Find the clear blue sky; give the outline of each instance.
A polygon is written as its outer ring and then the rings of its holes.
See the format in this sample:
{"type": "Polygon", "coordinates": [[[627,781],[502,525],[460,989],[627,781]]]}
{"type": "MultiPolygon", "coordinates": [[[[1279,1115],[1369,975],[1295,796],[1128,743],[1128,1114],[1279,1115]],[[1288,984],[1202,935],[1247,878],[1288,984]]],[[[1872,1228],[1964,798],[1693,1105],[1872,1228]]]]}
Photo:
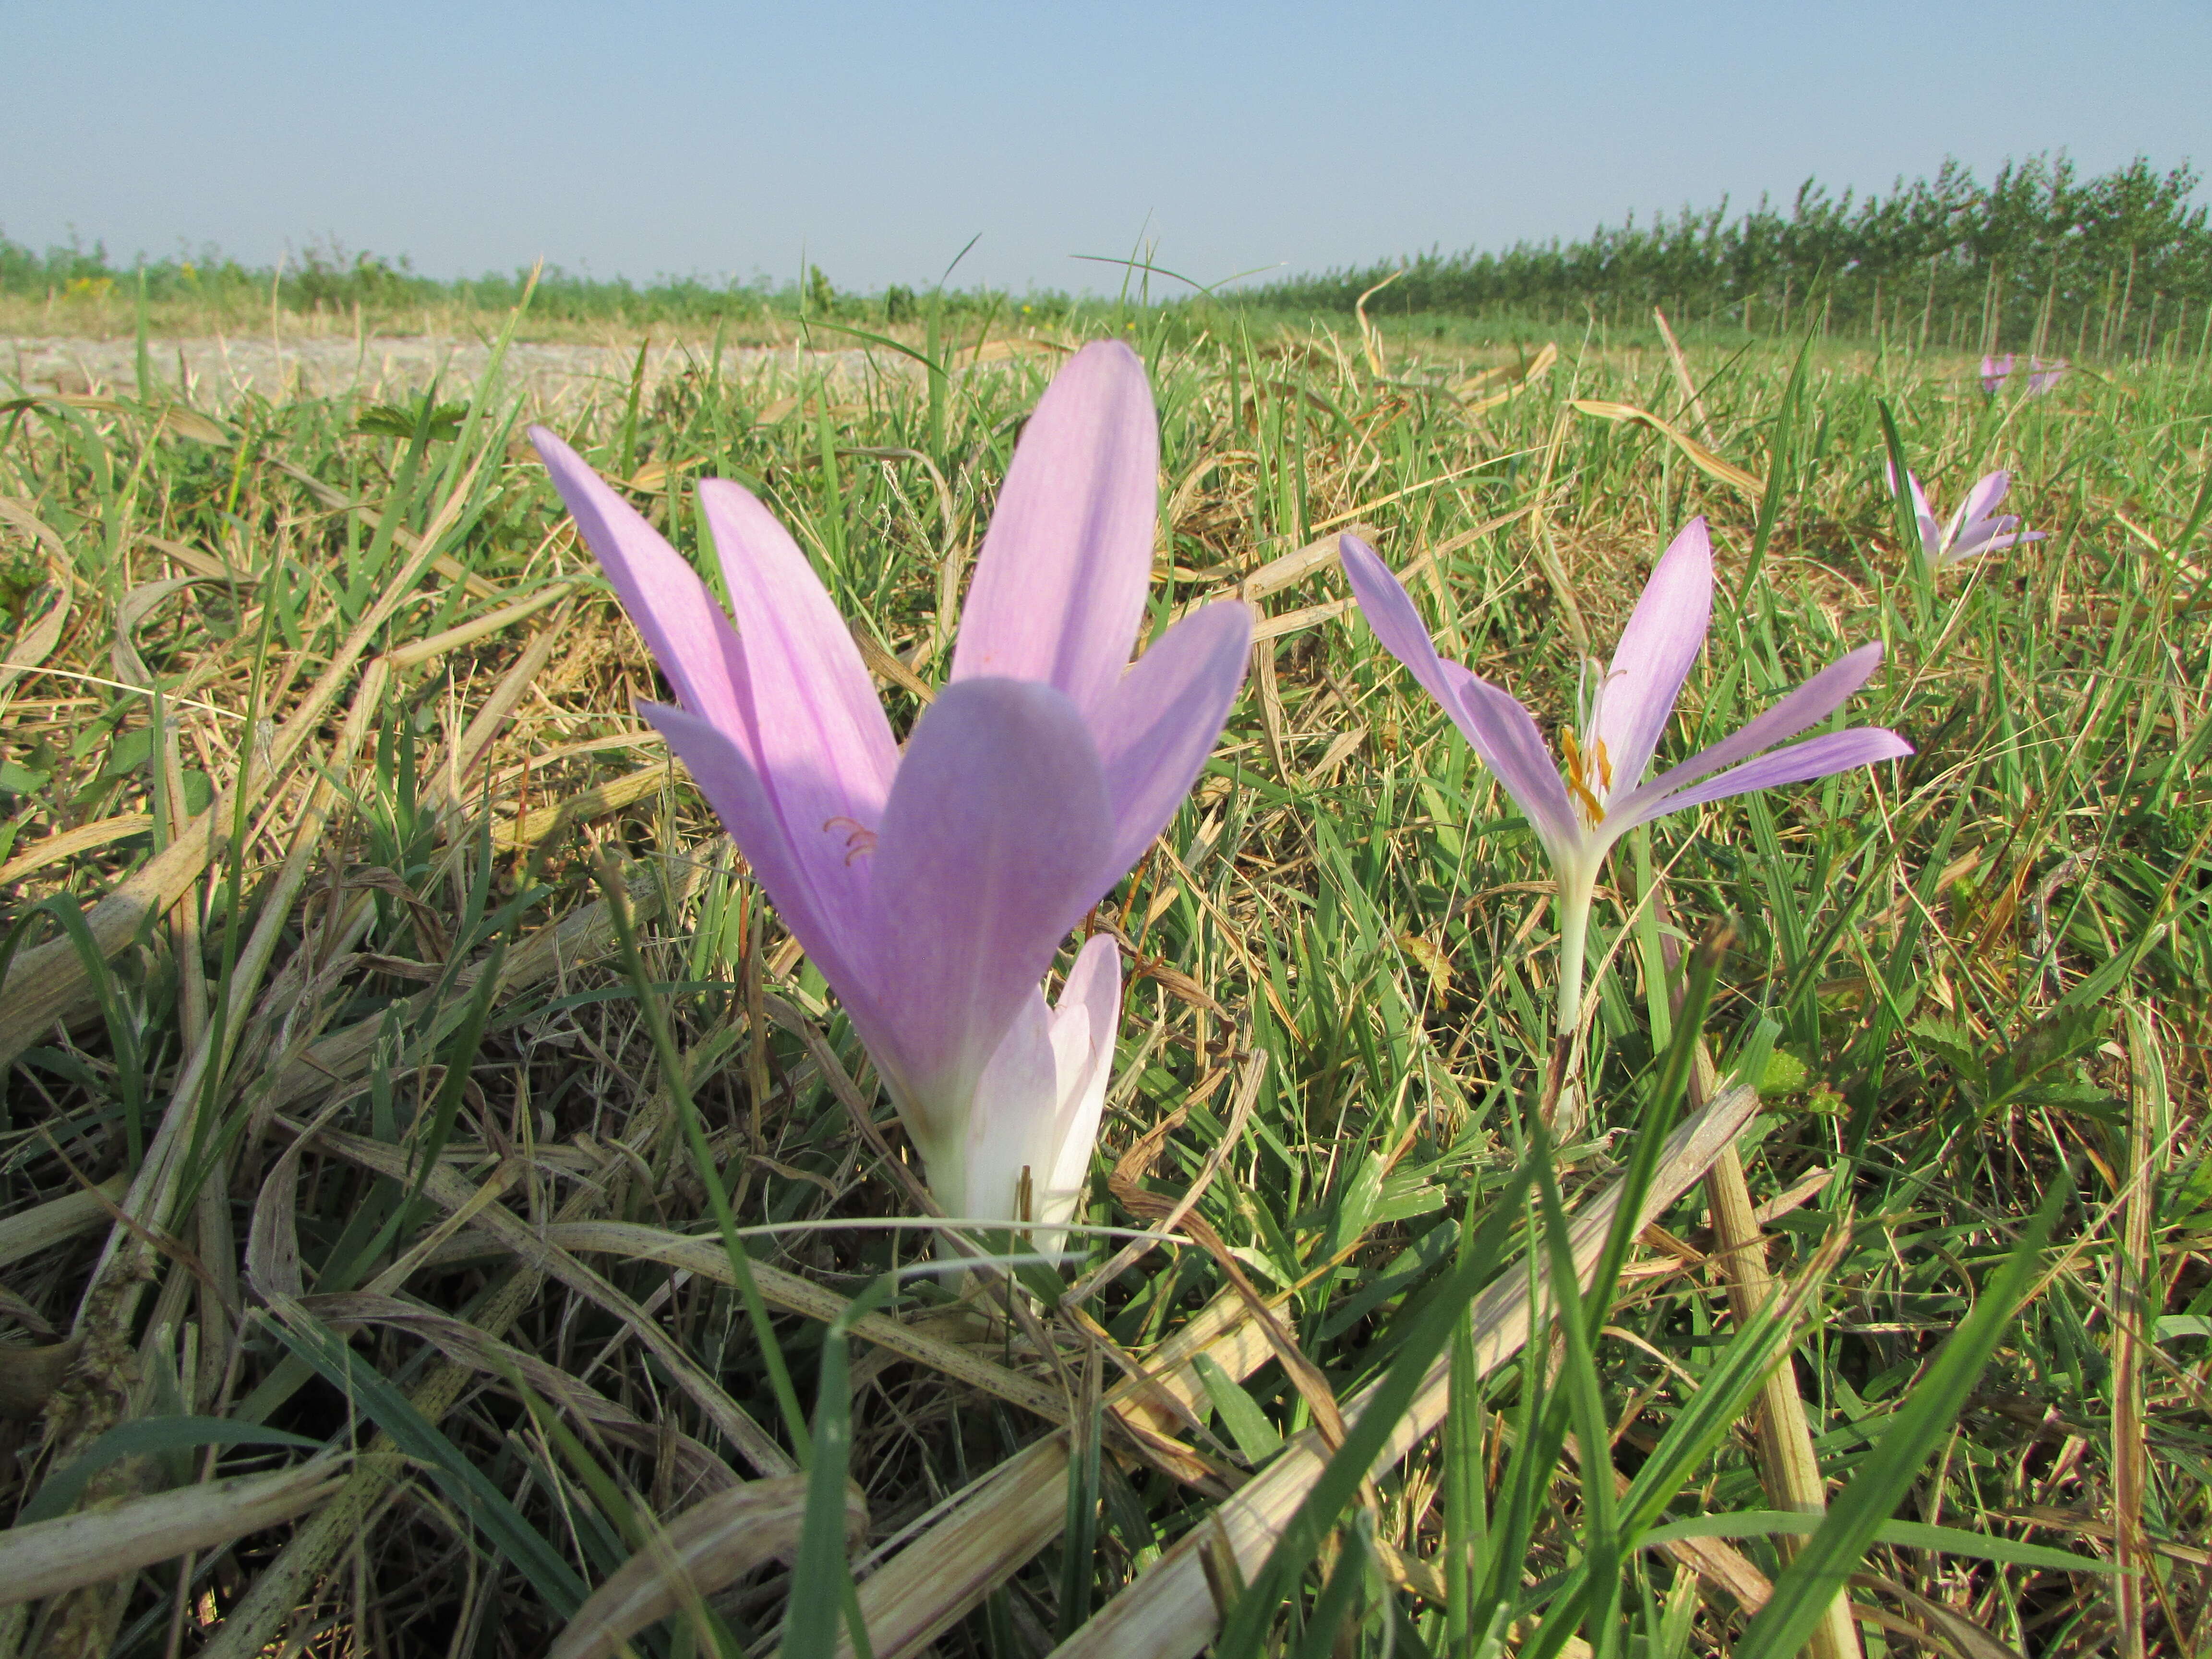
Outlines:
{"type": "Polygon", "coordinates": [[[1115,276],[1069,256],[1123,253],[1150,235],[1161,264],[1212,281],[1255,266],[1314,270],[1411,251],[1579,234],[1629,212],[1791,194],[1802,179],[1877,191],[1958,156],[1985,176],[2005,157],[2063,148],[2088,172],[2144,155],[2212,168],[2212,8],[2201,0],[1714,4],[1373,4],[823,3],[770,7],[643,0],[625,3],[145,3],[141,0],[0,0],[9,92],[0,105],[0,234],[40,247],[76,232],[122,258],[211,242],[253,264],[327,236],[448,276],[549,260],[599,276],[794,274],[804,252],[842,287],[929,283],[971,234],[981,236],[955,281],[1067,288],[1112,286],[1115,276]]]}

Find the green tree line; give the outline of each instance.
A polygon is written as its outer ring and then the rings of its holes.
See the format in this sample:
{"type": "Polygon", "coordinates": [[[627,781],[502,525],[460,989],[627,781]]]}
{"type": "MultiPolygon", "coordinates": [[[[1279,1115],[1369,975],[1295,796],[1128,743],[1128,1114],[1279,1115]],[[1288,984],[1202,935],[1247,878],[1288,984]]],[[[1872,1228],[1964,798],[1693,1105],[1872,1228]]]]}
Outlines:
{"type": "MultiPolygon", "coordinates": [[[[250,266],[214,247],[157,258],[115,259],[102,243],[73,242],[38,250],[0,234],[0,295],[33,301],[135,301],[233,310],[276,305],[288,312],[344,313],[357,307],[373,316],[444,307],[505,312],[518,302],[532,278],[529,269],[441,279],[416,271],[408,259],[349,250],[336,243],[313,244],[274,265],[250,266]]],[[[950,317],[987,313],[1029,321],[1064,319],[1084,303],[1063,292],[1034,289],[1018,295],[988,289],[946,289],[939,295],[896,283],[877,295],[837,288],[818,267],[809,266],[805,282],[664,275],[641,283],[624,277],[600,278],[548,266],[538,274],[530,311],[538,319],[644,326],[699,325],[772,316],[879,324],[917,321],[932,305],[950,317]]]]}
{"type": "Polygon", "coordinates": [[[1522,242],[1504,251],[1438,252],[1279,282],[1249,292],[1244,301],[1274,308],[1349,313],[1362,295],[1390,280],[1368,304],[1370,314],[1407,313],[1532,317],[1558,322],[1644,320],[1657,305],[1677,324],[1776,332],[1805,327],[1909,344],[2098,357],[2139,355],[2177,346],[2194,351],[2212,313],[2212,238],[2204,206],[2193,202],[2200,176],[2187,164],[2161,173],[2142,156],[2105,175],[2084,178],[2063,155],[2006,163],[1986,185],[1957,161],[1881,195],[1835,195],[1809,179],[1785,208],[1767,201],[1733,216],[1729,204],[1601,228],[1580,241],[1522,242]]]}

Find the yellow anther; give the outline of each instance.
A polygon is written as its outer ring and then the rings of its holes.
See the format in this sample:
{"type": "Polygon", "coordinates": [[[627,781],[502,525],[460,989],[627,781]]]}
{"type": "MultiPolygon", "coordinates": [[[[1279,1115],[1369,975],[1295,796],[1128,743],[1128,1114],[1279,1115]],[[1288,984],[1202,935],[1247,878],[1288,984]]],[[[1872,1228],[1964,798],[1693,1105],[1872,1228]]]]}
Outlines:
{"type": "MultiPolygon", "coordinates": [[[[1574,731],[1564,728],[1560,733],[1562,748],[1566,758],[1565,783],[1576,799],[1588,825],[1594,829],[1604,817],[1605,807],[1591,788],[1586,776],[1589,768],[1574,731]]],[[[1594,757],[1604,786],[1610,788],[1610,768],[1605,758],[1603,743],[1600,740],[1594,757]]]]}

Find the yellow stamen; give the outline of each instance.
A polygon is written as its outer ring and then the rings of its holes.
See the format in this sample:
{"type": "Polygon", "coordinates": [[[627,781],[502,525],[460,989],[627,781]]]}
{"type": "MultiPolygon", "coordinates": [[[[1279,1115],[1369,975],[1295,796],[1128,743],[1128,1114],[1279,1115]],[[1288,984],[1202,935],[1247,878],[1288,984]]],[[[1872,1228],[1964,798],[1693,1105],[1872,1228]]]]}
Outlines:
{"type": "MultiPolygon", "coordinates": [[[[1559,737],[1567,763],[1564,781],[1576,799],[1588,825],[1594,829],[1604,817],[1605,807],[1589,786],[1585,775],[1588,769],[1576,734],[1571,729],[1563,729],[1559,737]]],[[[1610,787],[1610,769],[1605,760],[1603,743],[1600,740],[1595,757],[1600,768],[1606,787],[1610,787]]]]}

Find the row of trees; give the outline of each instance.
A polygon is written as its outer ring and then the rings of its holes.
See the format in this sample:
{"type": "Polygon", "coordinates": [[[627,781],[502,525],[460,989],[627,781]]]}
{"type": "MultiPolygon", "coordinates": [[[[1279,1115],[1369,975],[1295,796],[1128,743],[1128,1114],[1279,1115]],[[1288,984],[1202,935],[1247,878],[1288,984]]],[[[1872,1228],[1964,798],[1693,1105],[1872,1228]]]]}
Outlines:
{"type": "Polygon", "coordinates": [[[0,235],[0,294],[25,298],[136,295],[142,283],[149,301],[208,302],[255,296],[266,305],[275,283],[280,302],[309,309],[319,303],[342,308],[356,302],[382,305],[434,301],[447,286],[414,273],[405,258],[394,261],[335,246],[311,246],[303,255],[289,255],[282,270],[250,268],[212,248],[159,259],[114,264],[101,242],[87,248],[80,240],[38,251],[0,235]]]}
{"type": "Polygon", "coordinates": [[[1883,195],[1836,197],[1809,179],[1786,209],[1768,202],[1731,217],[1729,204],[1599,229],[1583,241],[1520,244],[1503,252],[1437,252],[1273,283],[1244,297],[1268,307],[1350,312],[1360,295],[1403,270],[1370,304],[1369,312],[1534,316],[1564,321],[1643,319],[1656,304],[1677,321],[1775,332],[1803,326],[1907,343],[2089,356],[2132,355],[2180,345],[2192,350],[2212,313],[2212,235],[2204,206],[2193,203],[2200,176],[2186,165],[2160,173],[2143,157],[2103,176],[2083,178],[2064,155],[2007,163],[1987,185],[1956,162],[1883,195]]]}
{"type": "MultiPolygon", "coordinates": [[[[225,307],[279,305],[290,311],[348,312],[356,307],[372,313],[447,306],[504,310],[518,301],[530,276],[527,270],[445,280],[421,274],[403,257],[392,258],[332,244],[312,244],[274,266],[251,267],[214,249],[155,259],[112,260],[103,244],[58,246],[40,252],[0,235],[0,294],[27,299],[134,299],[142,289],[150,302],[225,307]]],[[[542,273],[532,303],[537,314],[571,320],[623,319],[648,324],[759,315],[781,298],[792,308],[795,289],[779,294],[763,279],[717,283],[697,277],[662,277],[641,285],[622,278],[599,279],[550,268],[542,273]]]]}
{"type": "MultiPolygon", "coordinates": [[[[1351,312],[1361,295],[1397,275],[1369,304],[1370,313],[1454,314],[1558,324],[1641,324],[1658,305],[1679,325],[1780,333],[1807,329],[1911,345],[2095,358],[2203,349],[2212,338],[2212,231],[2189,166],[2160,173],[2142,157],[2109,173],[2084,179],[2064,155],[2007,163],[1986,185],[1957,162],[1882,195],[1836,197],[1809,179],[1785,210],[1766,202],[1732,217],[1729,204],[1602,228],[1577,242],[1522,243],[1503,252],[1439,252],[1266,284],[1231,302],[1298,313],[1351,312]]],[[[216,252],[115,264],[100,245],[33,250],[0,236],[0,294],[22,298],[131,298],[143,288],[149,300],[378,313],[441,304],[502,309],[520,297],[524,272],[441,281],[373,254],[313,245],[275,269],[251,269],[216,252]]],[[[547,270],[532,304],[538,317],[649,325],[799,314],[897,324],[918,313],[914,293],[896,286],[877,298],[838,290],[811,267],[804,283],[664,276],[643,284],[547,270]]],[[[1027,321],[1063,320],[1081,304],[1060,293],[1014,296],[976,291],[942,296],[953,311],[1018,309],[1027,321]]]]}
{"type": "MultiPolygon", "coordinates": [[[[157,259],[113,260],[103,244],[56,246],[40,252],[0,234],[0,295],[37,301],[134,301],[142,289],[149,301],[237,309],[276,304],[290,311],[347,313],[358,307],[373,316],[444,306],[503,311],[518,302],[530,276],[526,270],[447,280],[417,273],[404,257],[395,259],[330,244],[312,244],[274,266],[250,267],[212,248],[157,259]]],[[[936,301],[898,284],[875,296],[836,288],[818,267],[808,266],[805,283],[661,276],[644,283],[584,276],[550,266],[540,274],[531,306],[538,319],[635,325],[705,325],[773,315],[883,324],[914,321],[933,302],[961,316],[988,310],[1030,319],[1064,318],[1080,303],[1064,293],[1033,292],[1018,296],[987,290],[949,290],[936,301]]]]}

